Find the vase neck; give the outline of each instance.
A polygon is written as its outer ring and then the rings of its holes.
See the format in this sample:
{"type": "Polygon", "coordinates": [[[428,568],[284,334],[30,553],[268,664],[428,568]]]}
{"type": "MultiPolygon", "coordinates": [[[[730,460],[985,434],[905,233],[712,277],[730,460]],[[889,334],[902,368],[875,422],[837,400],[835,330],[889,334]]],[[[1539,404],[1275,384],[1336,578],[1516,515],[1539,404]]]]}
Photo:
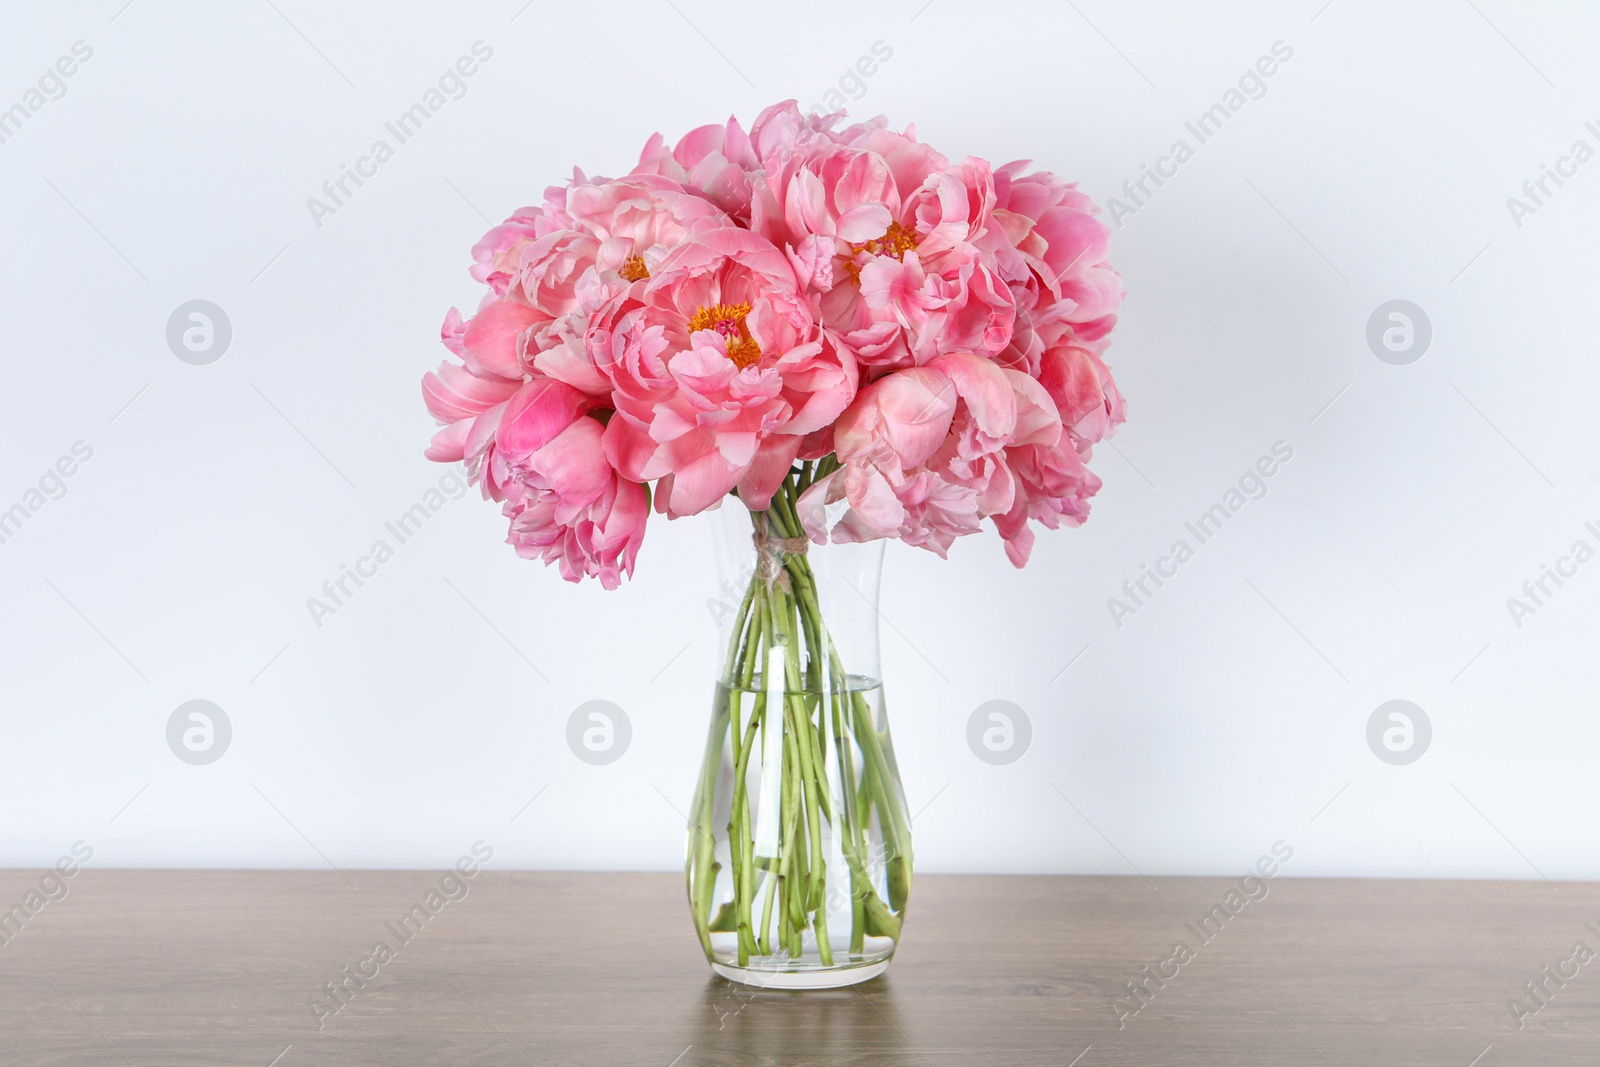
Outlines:
{"type": "Polygon", "coordinates": [[[718,518],[718,595],[710,602],[722,633],[722,649],[737,640],[743,613],[773,602],[804,604],[810,613],[795,612],[808,657],[838,657],[824,673],[832,676],[842,669],[852,687],[874,685],[881,679],[878,605],[884,542],[815,545],[802,537],[787,536],[765,511],[751,512],[735,499],[724,502],[718,518]],[[820,618],[821,632],[806,632],[820,618]],[[773,599],[772,590],[783,594],[773,599]]]}

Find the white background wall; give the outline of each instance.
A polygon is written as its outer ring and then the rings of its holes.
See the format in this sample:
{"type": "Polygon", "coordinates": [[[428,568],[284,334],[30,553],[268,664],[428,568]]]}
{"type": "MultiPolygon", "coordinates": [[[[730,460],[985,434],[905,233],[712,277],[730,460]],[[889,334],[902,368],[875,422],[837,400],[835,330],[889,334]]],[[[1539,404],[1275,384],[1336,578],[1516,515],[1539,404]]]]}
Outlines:
{"type": "Polygon", "coordinates": [[[0,302],[5,388],[0,508],[11,506],[80,439],[94,454],[0,551],[0,865],[42,865],[84,838],[100,865],[438,866],[484,837],[502,867],[669,868],[681,861],[682,821],[702,741],[714,657],[707,522],[654,523],[634,582],[612,595],[513,557],[494,506],[453,501],[319,629],[305,603],[435,482],[417,379],[445,355],[434,338],[446,307],[476,302],[467,250],[487,226],[570,172],[624,173],[654,130],[671,136],[791,96],[813,103],[880,40],[893,50],[850,109],[910,124],[948,154],[1037,159],[1104,201],[1160,155],[1280,39],[1294,56],[1114,237],[1129,296],[1109,358],[1129,399],[1130,423],[1094,463],[1107,482],[1087,528],[1041,536],[1031,567],[1014,572],[992,533],[960,543],[949,562],[891,545],[883,599],[889,699],[924,870],[1233,873],[1282,837],[1297,849],[1287,874],[1595,878],[1599,563],[1588,565],[1518,628],[1505,602],[1600,519],[1594,306],[1600,162],[1589,163],[1518,228],[1505,202],[1600,120],[1600,15],[1587,5],[1454,0],[1196,4],[891,2],[757,5],[709,0],[599,4],[230,3],[103,2],[17,7],[0,38],[0,107],[9,106],[80,39],[94,55],[0,150],[0,302]],[[1254,500],[1119,629],[1106,603],[1279,440],[1295,454],[1254,500]],[[494,58],[336,214],[315,225],[305,204],[480,39],[494,58]],[[564,742],[568,714],[589,699],[614,700],[632,719],[632,747],[608,767],[580,763],[564,742]],[[1434,738],[1417,762],[1391,767],[1368,750],[1365,724],[1378,704],[1400,697],[1427,710],[1434,738]],[[1389,299],[1414,300],[1432,321],[1432,347],[1411,366],[1380,362],[1364,338],[1369,315],[1389,299]],[[1032,720],[1032,747],[1006,767],[979,762],[964,740],[969,714],[995,698],[1016,702],[1032,720]],[[216,302],[232,321],[232,346],[209,366],[180,363],[164,339],[169,314],[192,298],[216,302]],[[225,708],[234,736],[221,760],[192,767],[167,748],[167,718],[191,698],[225,708]]]}

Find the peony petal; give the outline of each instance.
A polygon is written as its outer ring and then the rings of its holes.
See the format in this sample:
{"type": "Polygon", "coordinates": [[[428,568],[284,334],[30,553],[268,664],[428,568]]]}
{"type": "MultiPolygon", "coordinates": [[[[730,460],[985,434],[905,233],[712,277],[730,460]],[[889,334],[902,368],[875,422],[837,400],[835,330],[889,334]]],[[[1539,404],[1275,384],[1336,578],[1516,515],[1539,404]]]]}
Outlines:
{"type": "Polygon", "coordinates": [[[764,439],[737,486],[741,500],[752,510],[762,510],[769,506],[772,498],[792,468],[801,441],[799,437],[781,435],[764,439]]]}
{"type": "Polygon", "coordinates": [[[741,472],[728,464],[718,452],[710,450],[686,465],[675,469],[669,480],[663,480],[658,491],[658,506],[673,519],[698,513],[717,503],[737,484],[741,472]]]}
{"type": "Polygon", "coordinates": [[[602,443],[604,428],[594,419],[582,416],[529,458],[528,466],[548,480],[561,498],[556,513],[556,522],[571,524],[578,510],[586,509],[610,486],[615,473],[606,459],[602,443]]]}
{"type": "Polygon", "coordinates": [[[845,484],[844,471],[840,469],[817,480],[800,496],[796,506],[796,512],[808,537],[817,544],[828,544],[829,534],[827,515],[829,507],[845,497],[845,484]]]}
{"type": "Polygon", "coordinates": [[[837,224],[837,233],[840,238],[853,244],[883,237],[888,230],[892,219],[888,208],[880,203],[864,203],[851,208],[839,217],[837,224]]]}
{"type": "Polygon", "coordinates": [[[881,414],[881,431],[904,469],[914,467],[926,461],[944,441],[949,432],[957,401],[957,394],[949,378],[930,367],[910,369],[891,374],[881,379],[858,397],[858,404],[870,392],[872,402],[881,414]]]}
{"type": "Polygon", "coordinates": [[[515,301],[503,300],[488,305],[466,323],[463,336],[463,358],[469,370],[480,376],[497,376],[504,379],[520,379],[523,373],[518,358],[518,338],[524,329],[543,318],[539,311],[515,301]]]}
{"type": "MultiPolygon", "coordinates": [[[[882,473],[873,467],[853,465],[845,469],[847,494],[851,504],[851,513],[839,525],[857,527],[851,540],[866,540],[861,534],[865,531],[876,537],[894,536],[906,520],[906,510],[882,473]]],[[[841,530],[836,526],[833,537],[836,542],[844,539],[839,536],[841,530]]]]}
{"type": "Polygon", "coordinates": [[[422,390],[427,409],[439,422],[451,422],[476,416],[489,407],[509,399],[519,386],[516,382],[492,378],[480,378],[457,364],[445,362],[437,370],[424,375],[422,390]]]}
{"type": "Polygon", "coordinates": [[[465,443],[465,457],[475,457],[481,454],[493,440],[505,410],[506,404],[500,404],[486,410],[472,421],[471,428],[465,443]]]}
{"type": "Polygon", "coordinates": [[[721,125],[712,124],[696,128],[680,139],[673,151],[673,156],[680,165],[686,168],[692,168],[712,153],[720,153],[725,139],[725,128],[721,125]]]}
{"type": "Polygon", "coordinates": [[[466,418],[443,428],[434,435],[424,454],[427,459],[437,462],[458,462],[464,458],[467,440],[473,424],[474,419],[466,418]]]}
{"type": "Polygon", "coordinates": [[[588,406],[588,398],[570,386],[553,379],[538,379],[522,387],[508,402],[495,435],[497,449],[513,455],[525,455],[541,448],[570,426],[588,406]]]}
{"type": "Polygon", "coordinates": [[[970,353],[961,352],[938,356],[927,365],[948,376],[971,412],[980,430],[991,437],[1000,438],[1009,436],[1015,430],[1017,414],[1016,400],[1005,374],[997,364],[970,353]]]}
{"type": "Polygon", "coordinates": [[[463,319],[458,309],[452,307],[448,312],[441,328],[441,341],[449,350],[459,356],[463,354],[462,336],[464,328],[463,319]]]}
{"type": "Polygon", "coordinates": [[[717,449],[725,460],[733,467],[743,470],[754,460],[759,444],[759,437],[753,429],[745,432],[729,430],[714,435],[717,449]]]}
{"type": "Polygon", "coordinates": [[[584,393],[597,398],[607,398],[612,389],[612,383],[590,359],[581,340],[573,340],[539,352],[533,359],[534,370],[549,377],[563,382],[584,393]]]}
{"type": "Polygon", "coordinates": [[[1020,371],[1009,369],[1002,370],[1012,387],[1017,405],[1017,423],[1007,447],[1039,444],[1051,447],[1056,444],[1062,432],[1062,424],[1056,405],[1044,387],[1035,379],[1020,371]]]}
{"type": "Polygon", "coordinates": [[[626,478],[637,481],[652,480],[669,473],[663,462],[657,459],[661,447],[644,431],[621,413],[612,417],[605,428],[603,443],[608,462],[626,478]]]}

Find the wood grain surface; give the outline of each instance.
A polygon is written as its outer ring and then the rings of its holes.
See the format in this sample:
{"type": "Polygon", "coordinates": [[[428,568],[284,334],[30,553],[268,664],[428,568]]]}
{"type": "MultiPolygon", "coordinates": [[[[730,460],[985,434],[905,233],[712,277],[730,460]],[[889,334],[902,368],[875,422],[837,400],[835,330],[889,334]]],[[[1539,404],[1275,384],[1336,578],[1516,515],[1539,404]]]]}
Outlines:
{"type": "MultiPolygon", "coordinates": [[[[443,872],[143,871],[85,869],[0,944],[0,1064],[244,1067],[455,1065],[862,1065],[1228,1065],[1438,1065],[1442,1067],[1600,1063],[1600,961],[1571,963],[1577,942],[1600,951],[1600,886],[1589,884],[1272,879],[1267,894],[1196,937],[1199,922],[1237,884],[1229,879],[919,875],[901,951],[886,976],[851,990],[798,993],[755,992],[713,977],[700,954],[676,874],[481,873],[427,902],[443,872]],[[349,967],[374,976],[336,1000],[326,990],[349,967]],[[1176,976],[1146,983],[1142,999],[1127,992],[1146,965],[1176,976]],[[368,964],[377,941],[393,951],[387,962],[368,964]],[[1516,996],[1529,1011],[1518,1026],[1507,1003],[1516,996]],[[1187,962],[1171,963],[1177,942],[1191,949],[1187,962]],[[1529,998],[1525,982],[1543,983],[1540,1002],[1529,998]],[[409,941],[395,936],[407,913],[409,941]]],[[[0,871],[0,907],[9,908],[39,884],[39,872],[0,871]]]]}

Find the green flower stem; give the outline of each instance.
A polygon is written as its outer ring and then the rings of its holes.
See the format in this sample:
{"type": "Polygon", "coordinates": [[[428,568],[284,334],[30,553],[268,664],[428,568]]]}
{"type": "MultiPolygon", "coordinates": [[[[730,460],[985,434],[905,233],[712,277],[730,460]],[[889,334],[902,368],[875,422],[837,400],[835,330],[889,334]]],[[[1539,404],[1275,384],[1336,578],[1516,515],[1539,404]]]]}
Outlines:
{"type": "MultiPolygon", "coordinates": [[[[764,721],[765,693],[755,696],[741,748],[737,748],[735,783],[737,798],[730,827],[730,854],[735,857],[733,874],[739,962],[746,966],[750,954],[759,950],[752,921],[755,874],[753,833],[750,827],[750,802],[746,775],[750,757],[756,742],[758,729],[764,721]]],[[[738,699],[751,688],[766,629],[766,603],[762,601],[757,604],[746,632],[738,687],[729,698],[738,699]]],[[[749,591],[754,601],[754,584],[749,591]]]]}
{"type": "MultiPolygon", "coordinates": [[[[717,874],[722,866],[715,861],[715,839],[711,829],[711,801],[696,797],[696,817],[692,823],[694,859],[691,865],[689,889],[697,932],[704,949],[709,953],[711,949],[709,924],[711,903],[713,898],[717,874]]],[[[719,724],[713,730],[707,748],[706,760],[716,758],[724,726],[719,724]]],[[[702,785],[700,792],[712,795],[713,790],[702,785]]]]}
{"type": "Polygon", "coordinates": [[[780,720],[774,728],[783,730],[784,767],[779,810],[783,813],[777,869],[778,879],[778,943],[788,948],[787,926],[791,916],[795,890],[797,857],[796,829],[799,810],[795,797],[798,786],[795,776],[790,769],[792,762],[793,739],[780,720]]]}
{"type": "MultiPolygon", "coordinates": [[[[790,735],[794,740],[800,763],[799,783],[804,793],[806,821],[809,830],[811,855],[820,864],[822,860],[819,785],[825,786],[825,777],[815,757],[814,739],[811,734],[809,713],[806,708],[798,650],[799,642],[794,639],[793,630],[798,626],[798,612],[793,598],[785,596],[791,653],[786,662],[786,688],[791,695],[787,698],[790,735]]],[[[816,907],[815,899],[821,895],[809,885],[805,900],[807,909],[816,907]]]]}
{"type": "MultiPolygon", "coordinates": [[[[836,693],[829,700],[833,729],[839,761],[839,779],[842,784],[840,802],[843,809],[844,834],[845,840],[841,842],[841,851],[848,857],[859,856],[864,849],[865,817],[855,789],[850,784],[856,780],[854,772],[854,758],[843,731],[842,702],[836,693]]],[[[861,894],[852,891],[852,922],[849,952],[860,955],[864,948],[864,902],[861,894]]]]}
{"type": "MultiPolygon", "coordinates": [[[[695,800],[696,818],[693,822],[695,857],[691,870],[690,892],[697,931],[704,949],[709,953],[711,949],[709,925],[711,903],[714,896],[716,877],[722,866],[715,859],[715,838],[711,831],[715,790],[703,784],[695,800]]],[[[714,758],[725,728],[733,739],[736,760],[738,756],[741,695],[736,691],[730,694],[725,727],[720,722],[711,732],[708,748],[707,759],[714,758]]],[[[735,626],[735,632],[744,635],[750,620],[755,591],[753,587],[747,590],[741,604],[735,626]]],[[[746,640],[731,643],[724,671],[725,677],[734,677],[740,650],[749,648],[746,640]]],[[[730,836],[730,849],[735,838],[730,836]]]]}
{"type": "Polygon", "coordinates": [[[702,946],[711,954],[711,931],[736,931],[738,961],[746,967],[752,955],[802,954],[804,936],[814,936],[823,966],[835,964],[827,917],[828,856],[824,848],[824,825],[831,827],[851,898],[850,954],[862,954],[867,935],[897,938],[910,875],[910,831],[890,762],[869,701],[851,686],[818,604],[816,580],[804,551],[789,553],[765,542],[804,537],[797,509],[799,495],[839,466],[831,458],[802,464],[783,484],[767,510],[752,513],[761,554],[736,614],[724,668],[726,699],[713,724],[706,765],[713,768],[729,745],[735,782],[727,826],[732,902],[712,915],[719,871],[713,835],[716,775],[704,774],[693,807],[689,893],[702,946]],[[753,757],[764,774],[779,774],[777,810],[760,812],[762,820],[775,819],[778,857],[758,856],[748,774],[753,757]],[[869,844],[874,813],[884,843],[889,902],[880,898],[870,872],[869,844]],[[769,740],[783,751],[778,767],[760,766],[769,740]],[[833,780],[827,764],[830,747],[834,755],[833,780]]]}
{"type": "MultiPolygon", "coordinates": [[[[863,785],[869,787],[880,811],[880,828],[885,837],[886,859],[890,871],[891,903],[897,912],[904,902],[910,875],[909,830],[902,807],[888,792],[889,769],[869,707],[861,694],[849,691],[846,680],[845,699],[849,701],[853,715],[852,731],[863,754],[863,785]],[[886,823],[883,818],[885,811],[890,815],[886,823]]],[[[847,858],[854,880],[872,894],[872,901],[862,900],[863,919],[878,929],[870,932],[898,934],[899,919],[881,904],[872,888],[860,855],[864,845],[847,858]]],[[[791,555],[783,562],[814,632],[821,631],[821,612],[809,563],[803,555],[791,555]]],[[[791,537],[803,535],[792,497],[781,491],[775,496],[772,512],[780,536],[791,537]]],[[[828,642],[816,641],[811,646],[821,652],[823,646],[834,678],[847,679],[836,650],[828,642]]],[[[860,826],[863,832],[868,823],[872,803],[862,806],[860,826]]]]}
{"type": "MultiPolygon", "coordinates": [[[[903,856],[905,862],[900,864],[908,884],[910,860],[909,848],[910,830],[902,806],[887,795],[884,783],[892,780],[878,733],[872,721],[872,713],[864,697],[857,693],[847,691],[855,721],[853,732],[860,744],[865,762],[864,770],[870,771],[878,786],[879,809],[890,813],[890,823],[883,828],[892,861],[903,856]]],[[[821,614],[816,598],[815,579],[804,556],[791,558],[786,565],[808,613],[820,620],[821,614]]],[[[829,646],[827,652],[834,677],[844,677],[844,672],[835,649],[829,646]]]]}
{"type": "MultiPolygon", "coordinates": [[[[826,966],[833,966],[832,946],[826,932],[826,864],[822,849],[821,820],[825,816],[832,819],[825,768],[819,737],[813,731],[807,692],[803,686],[800,666],[797,655],[788,661],[787,686],[794,695],[790,697],[791,725],[800,759],[800,780],[804,789],[807,822],[810,830],[810,852],[817,874],[805,893],[805,910],[813,914],[812,925],[817,934],[818,953],[826,966]]],[[[796,597],[783,596],[789,610],[791,634],[796,626],[803,626],[809,647],[814,650],[820,647],[817,620],[810,611],[802,611],[796,597]]],[[[814,655],[805,673],[815,689],[820,678],[820,658],[814,655]]],[[[796,916],[798,929],[804,929],[804,913],[796,916]]]]}
{"type": "Polygon", "coordinates": [[[771,920],[775,894],[779,881],[776,871],[769,867],[758,942],[760,955],[772,955],[772,947],[770,938],[771,920]]]}

